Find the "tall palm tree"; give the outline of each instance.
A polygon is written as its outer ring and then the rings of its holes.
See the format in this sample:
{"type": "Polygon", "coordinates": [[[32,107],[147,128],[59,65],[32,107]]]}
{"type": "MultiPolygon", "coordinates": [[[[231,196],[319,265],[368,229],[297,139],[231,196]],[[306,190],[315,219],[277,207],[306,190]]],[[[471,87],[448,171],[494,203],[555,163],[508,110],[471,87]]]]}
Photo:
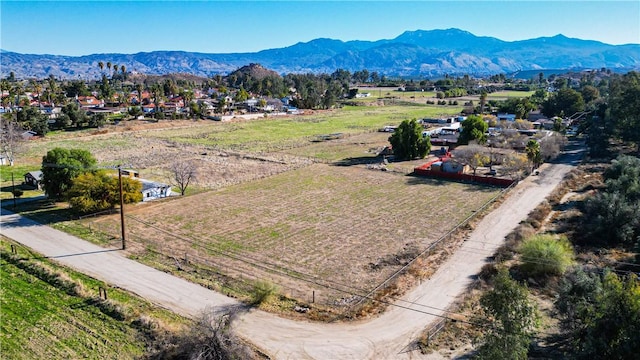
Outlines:
{"type": "Polygon", "coordinates": [[[40,95],[42,91],[42,85],[39,83],[35,83],[34,88],[35,91],[37,95],[38,99],[38,106],[41,107],[41,99],[40,95]]]}
{"type": "Polygon", "coordinates": [[[109,71],[110,72],[112,65],[110,61],[109,60],[106,65],[109,71]]]}
{"type": "Polygon", "coordinates": [[[136,90],[138,93],[138,101],[139,105],[142,105],[142,95],[143,85],[139,83],[137,84],[136,85],[136,90]]]}
{"type": "Polygon", "coordinates": [[[104,63],[103,61],[99,61],[98,64],[99,69],[100,67],[101,72],[103,71],[104,67],[104,63]]]}
{"type": "Polygon", "coordinates": [[[125,65],[121,65],[121,67],[120,67],[123,77],[124,80],[126,80],[126,67],[125,65]]]}

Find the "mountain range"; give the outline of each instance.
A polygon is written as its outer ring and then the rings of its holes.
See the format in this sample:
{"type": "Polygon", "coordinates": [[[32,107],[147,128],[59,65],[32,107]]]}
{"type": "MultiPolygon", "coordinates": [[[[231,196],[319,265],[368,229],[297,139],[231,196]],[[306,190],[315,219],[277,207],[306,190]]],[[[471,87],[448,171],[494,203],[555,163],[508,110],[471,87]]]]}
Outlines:
{"type": "Polygon", "coordinates": [[[491,37],[477,36],[469,32],[457,29],[407,31],[393,39],[373,41],[343,41],[324,38],[299,43],[287,47],[250,53],[215,54],[179,51],[157,51],[132,54],[95,54],[83,56],[46,55],[24,54],[0,50],[0,76],[5,77],[12,71],[17,78],[44,78],[52,74],[58,78],[71,79],[85,79],[100,78],[102,71],[98,67],[98,61],[126,66],[127,71],[150,74],[185,73],[201,76],[211,76],[217,74],[227,74],[249,63],[256,63],[282,74],[289,73],[331,73],[337,69],[344,69],[352,72],[364,69],[391,77],[432,77],[467,74],[479,76],[528,70],[561,69],[574,70],[606,68],[621,71],[640,69],[640,44],[612,45],[596,41],[571,38],[560,35],[510,42],[491,37]]]}

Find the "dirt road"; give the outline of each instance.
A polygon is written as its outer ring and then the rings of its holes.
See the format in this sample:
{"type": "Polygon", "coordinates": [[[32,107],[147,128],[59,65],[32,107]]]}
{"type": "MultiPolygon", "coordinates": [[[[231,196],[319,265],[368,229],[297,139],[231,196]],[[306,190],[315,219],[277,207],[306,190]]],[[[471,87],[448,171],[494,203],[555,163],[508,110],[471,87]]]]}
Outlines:
{"type": "MultiPolygon", "coordinates": [[[[275,359],[407,359],[424,358],[418,352],[409,350],[411,342],[463,293],[491,254],[500,246],[505,236],[541,202],[579,161],[582,150],[574,146],[558,163],[542,165],[539,176],[531,176],[517,185],[501,206],[483,218],[466,242],[431,278],[406,295],[380,317],[365,322],[321,324],[289,320],[261,311],[252,311],[240,317],[234,326],[240,334],[275,359]]],[[[124,258],[118,251],[109,251],[58,231],[35,223],[2,210],[2,234],[62,263],[95,277],[133,292],[153,302],[182,314],[192,316],[210,306],[223,307],[234,305],[235,301],[212,291],[124,258]]]]}

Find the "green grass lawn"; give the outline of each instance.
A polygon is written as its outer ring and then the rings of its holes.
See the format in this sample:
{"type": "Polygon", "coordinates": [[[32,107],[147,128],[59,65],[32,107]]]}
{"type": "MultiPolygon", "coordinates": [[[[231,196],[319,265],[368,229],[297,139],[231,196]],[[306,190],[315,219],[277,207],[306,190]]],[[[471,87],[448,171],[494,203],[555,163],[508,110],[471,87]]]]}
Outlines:
{"type": "Polygon", "coordinates": [[[490,99],[496,100],[501,99],[516,98],[520,98],[529,97],[535,93],[535,91],[516,91],[510,90],[512,91],[505,90],[507,91],[500,91],[488,94],[487,93],[487,98],[490,99]]]}
{"type": "Polygon", "coordinates": [[[348,106],[343,109],[311,115],[281,118],[272,118],[249,121],[221,123],[215,123],[192,128],[172,129],[149,133],[149,136],[172,140],[178,142],[210,146],[222,149],[256,152],[265,152],[282,150],[307,145],[312,138],[318,135],[336,133],[344,133],[353,134],[371,131],[386,125],[396,125],[407,119],[456,114],[460,112],[461,107],[408,106],[365,107],[357,106],[348,106]]]}
{"type": "Polygon", "coordinates": [[[18,165],[10,166],[2,165],[0,168],[0,199],[3,203],[13,198],[12,190],[13,190],[15,184],[15,189],[24,191],[21,198],[28,198],[43,195],[42,191],[33,188],[29,186],[22,185],[24,178],[24,174],[25,174],[31,171],[40,170],[39,165],[18,165]]]}
{"type": "Polygon", "coordinates": [[[187,323],[184,319],[158,308],[143,300],[98,281],[38,258],[40,256],[20,247],[17,255],[9,253],[9,240],[0,239],[0,318],[0,357],[4,359],[131,359],[143,355],[150,341],[151,329],[145,327],[141,315],[149,319],[156,319],[177,328],[187,323]],[[98,286],[108,290],[109,302],[98,299],[98,286]]]}

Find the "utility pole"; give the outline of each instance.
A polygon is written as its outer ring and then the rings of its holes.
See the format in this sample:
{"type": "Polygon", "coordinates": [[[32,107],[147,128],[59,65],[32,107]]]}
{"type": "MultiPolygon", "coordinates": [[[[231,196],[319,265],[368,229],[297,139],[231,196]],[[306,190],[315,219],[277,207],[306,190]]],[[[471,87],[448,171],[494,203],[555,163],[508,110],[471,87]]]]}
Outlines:
{"type": "Polygon", "coordinates": [[[119,193],[120,197],[120,210],[121,226],[122,246],[122,250],[126,249],[125,229],[124,212],[124,203],[123,192],[122,173],[122,169],[120,164],[118,167],[119,193]]]}
{"type": "Polygon", "coordinates": [[[11,175],[12,186],[13,202],[13,207],[16,208],[16,194],[15,189],[14,174],[12,170],[11,175]]]}

